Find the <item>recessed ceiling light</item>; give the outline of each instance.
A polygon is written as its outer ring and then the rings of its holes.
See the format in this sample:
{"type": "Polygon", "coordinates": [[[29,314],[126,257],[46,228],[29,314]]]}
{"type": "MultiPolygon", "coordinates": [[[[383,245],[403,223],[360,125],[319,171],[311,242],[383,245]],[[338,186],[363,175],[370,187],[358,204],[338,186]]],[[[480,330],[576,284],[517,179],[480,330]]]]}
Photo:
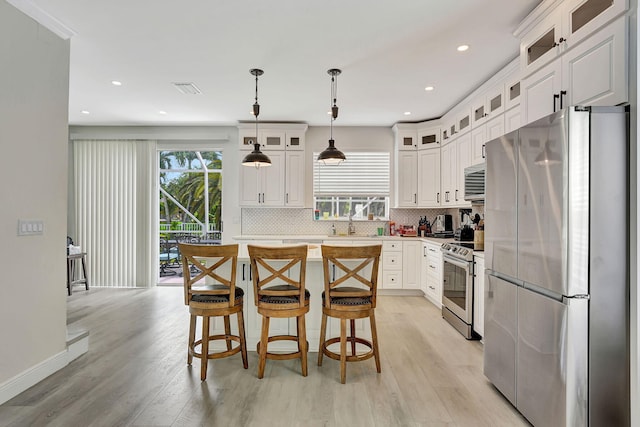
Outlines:
{"type": "Polygon", "coordinates": [[[463,52],[469,49],[469,46],[467,45],[461,45],[457,47],[457,49],[459,52],[463,52]]]}
{"type": "Polygon", "coordinates": [[[84,114],[87,115],[91,113],[87,110],[81,110],[81,114],[84,114]]]}
{"type": "Polygon", "coordinates": [[[426,88],[425,86],[425,91],[433,91],[434,89],[434,87],[432,86],[427,86],[426,88]]]}
{"type": "Polygon", "coordinates": [[[410,111],[406,111],[405,113],[404,111],[404,115],[408,115],[406,116],[411,115],[411,112],[410,111]]]}
{"type": "Polygon", "coordinates": [[[168,113],[165,111],[161,110],[157,113],[161,115],[165,115],[168,113]]]}
{"type": "Polygon", "coordinates": [[[110,83],[112,83],[112,85],[116,86],[120,86],[123,84],[120,81],[114,80],[110,83]]]}

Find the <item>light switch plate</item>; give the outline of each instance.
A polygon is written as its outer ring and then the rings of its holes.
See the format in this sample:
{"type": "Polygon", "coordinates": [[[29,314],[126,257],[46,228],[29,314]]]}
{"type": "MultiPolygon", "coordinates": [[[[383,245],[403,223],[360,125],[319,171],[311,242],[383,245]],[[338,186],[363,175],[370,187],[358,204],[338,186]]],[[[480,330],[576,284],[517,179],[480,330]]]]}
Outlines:
{"type": "Polygon", "coordinates": [[[42,235],[44,232],[44,222],[41,220],[18,220],[18,230],[17,232],[18,236],[35,235],[42,235]]]}

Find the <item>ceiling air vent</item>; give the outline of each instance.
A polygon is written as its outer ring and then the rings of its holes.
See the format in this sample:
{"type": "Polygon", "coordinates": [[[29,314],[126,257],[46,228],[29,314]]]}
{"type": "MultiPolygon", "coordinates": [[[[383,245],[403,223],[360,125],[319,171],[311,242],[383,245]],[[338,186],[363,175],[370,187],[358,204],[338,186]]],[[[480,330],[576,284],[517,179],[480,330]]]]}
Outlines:
{"type": "Polygon", "coordinates": [[[188,82],[184,83],[180,82],[173,82],[174,87],[180,92],[184,94],[189,94],[193,95],[202,93],[200,89],[193,83],[188,82]]]}

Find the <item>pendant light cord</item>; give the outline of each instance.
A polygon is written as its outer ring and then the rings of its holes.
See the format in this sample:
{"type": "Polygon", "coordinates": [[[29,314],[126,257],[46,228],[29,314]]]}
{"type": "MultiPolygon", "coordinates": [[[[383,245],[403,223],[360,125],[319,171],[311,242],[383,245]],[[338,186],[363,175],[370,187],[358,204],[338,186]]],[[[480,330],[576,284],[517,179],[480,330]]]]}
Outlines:
{"type": "Polygon", "coordinates": [[[333,122],[337,117],[337,104],[336,106],[337,100],[337,73],[331,73],[331,100],[330,105],[332,101],[331,109],[330,132],[330,139],[333,140],[332,129],[333,122]]]}

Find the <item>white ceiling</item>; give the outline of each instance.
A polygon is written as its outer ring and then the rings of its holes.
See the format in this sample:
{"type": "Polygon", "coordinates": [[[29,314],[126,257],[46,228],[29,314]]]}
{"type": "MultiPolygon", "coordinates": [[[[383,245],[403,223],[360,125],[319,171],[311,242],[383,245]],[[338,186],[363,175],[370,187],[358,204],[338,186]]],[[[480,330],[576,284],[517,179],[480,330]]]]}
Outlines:
{"type": "Polygon", "coordinates": [[[418,121],[439,117],[518,55],[518,41],[511,35],[519,23],[540,1],[536,0],[280,0],[260,1],[238,0],[201,0],[179,1],[153,0],[8,0],[14,5],[50,22],[55,20],[72,31],[71,44],[69,119],[72,125],[234,125],[239,121],[251,121],[255,84],[249,68],[261,68],[265,72],[259,82],[260,121],[299,121],[314,125],[328,125],[330,101],[329,68],[341,68],[342,72],[338,79],[338,105],[341,111],[335,126],[354,125],[389,126],[399,121],[418,121]],[[193,82],[202,90],[201,95],[186,95],[176,91],[171,82],[193,82]],[[467,43],[471,48],[465,53],[457,53],[456,46],[467,43]],[[111,85],[112,80],[122,81],[122,86],[111,85]],[[423,88],[430,85],[436,87],[430,93],[423,88]]]}

